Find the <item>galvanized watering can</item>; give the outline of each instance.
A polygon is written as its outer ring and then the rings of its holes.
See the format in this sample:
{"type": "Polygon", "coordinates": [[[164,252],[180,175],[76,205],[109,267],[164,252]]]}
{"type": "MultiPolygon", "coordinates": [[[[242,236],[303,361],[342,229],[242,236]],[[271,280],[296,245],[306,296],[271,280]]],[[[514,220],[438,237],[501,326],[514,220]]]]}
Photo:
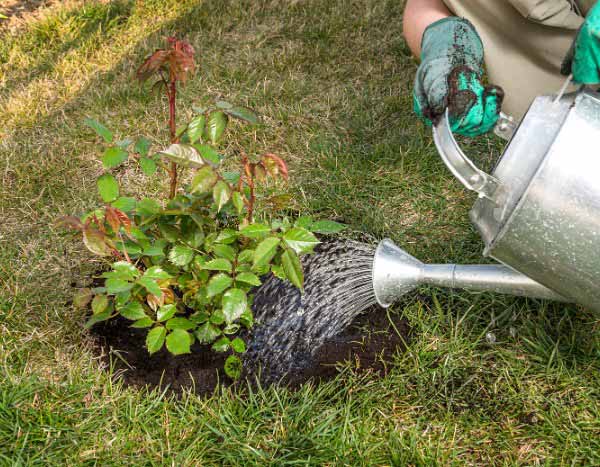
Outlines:
{"type": "Polygon", "coordinates": [[[475,166],[460,149],[453,136],[446,115],[433,128],[434,141],[440,155],[449,169],[464,186],[479,195],[469,215],[485,243],[484,255],[499,261],[502,265],[424,265],[388,240],[384,240],[377,249],[373,267],[373,284],[376,297],[381,305],[388,306],[399,297],[422,283],[444,286],[489,291],[579,303],[600,312],[600,94],[583,89],[578,92],[561,96],[541,96],[535,99],[518,127],[503,115],[495,131],[510,140],[492,175],[484,173],[475,166]]]}

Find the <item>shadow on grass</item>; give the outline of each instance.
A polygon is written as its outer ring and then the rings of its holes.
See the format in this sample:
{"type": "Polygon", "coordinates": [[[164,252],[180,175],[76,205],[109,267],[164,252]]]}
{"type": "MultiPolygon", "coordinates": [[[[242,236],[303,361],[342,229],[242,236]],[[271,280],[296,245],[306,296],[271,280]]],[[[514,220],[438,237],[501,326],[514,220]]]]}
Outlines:
{"type": "Polygon", "coordinates": [[[10,53],[14,53],[14,48],[20,48],[20,53],[28,55],[25,69],[14,68],[9,75],[9,79],[5,81],[0,90],[9,99],[11,91],[17,87],[24,88],[35,80],[41,80],[49,76],[56,71],[56,66],[70,51],[83,48],[88,54],[92,54],[102,47],[102,40],[91,40],[94,35],[102,34],[110,37],[113,31],[125,23],[133,8],[133,1],[116,1],[104,4],[88,4],[83,7],[52,14],[37,21],[34,26],[13,38],[7,34],[5,38],[5,44],[0,47],[0,62],[8,62],[10,53]],[[70,39],[54,47],[56,38],[65,29],[69,30],[70,39]],[[32,55],[34,60],[30,62],[32,55]]]}

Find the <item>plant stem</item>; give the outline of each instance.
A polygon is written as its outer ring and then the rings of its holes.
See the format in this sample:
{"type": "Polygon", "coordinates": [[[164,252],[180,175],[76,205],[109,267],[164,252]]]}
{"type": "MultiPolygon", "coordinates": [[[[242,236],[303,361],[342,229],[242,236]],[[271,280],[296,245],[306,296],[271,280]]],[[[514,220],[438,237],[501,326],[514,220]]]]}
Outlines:
{"type": "MultiPolygon", "coordinates": [[[[177,143],[176,116],[176,94],[177,90],[176,85],[176,79],[171,79],[167,92],[169,100],[169,124],[171,143],[173,144],[177,143]]],[[[169,175],[170,173],[170,192],[169,196],[172,200],[175,196],[177,188],[178,177],[177,166],[175,162],[172,162],[170,168],[169,175]]]]}
{"type": "Polygon", "coordinates": [[[255,164],[250,164],[246,154],[242,152],[242,159],[247,180],[247,184],[249,188],[250,192],[250,198],[247,203],[248,213],[248,217],[247,217],[249,224],[253,223],[253,215],[255,200],[255,186],[254,182],[255,172],[255,164]]]}

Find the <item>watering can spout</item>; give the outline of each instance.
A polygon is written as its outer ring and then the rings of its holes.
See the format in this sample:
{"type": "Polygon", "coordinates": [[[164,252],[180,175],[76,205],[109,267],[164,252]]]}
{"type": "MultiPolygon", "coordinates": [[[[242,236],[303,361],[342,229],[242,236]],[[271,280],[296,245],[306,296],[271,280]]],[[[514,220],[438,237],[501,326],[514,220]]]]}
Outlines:
{"type": "Polygon", "coordinates": [[[407,253],[388,239],[384,239],[377,247],[374,258],[372,275],[374,292],[377,302],[384,307],[388,307],[404,295],[421,285],[430,285],[442,287],[467,289],[473,291],[484,291],[567,302],[571,301],[527,277],[504,265],[461,265],[449,264],[445,265],[425,264],[407,253]]]}

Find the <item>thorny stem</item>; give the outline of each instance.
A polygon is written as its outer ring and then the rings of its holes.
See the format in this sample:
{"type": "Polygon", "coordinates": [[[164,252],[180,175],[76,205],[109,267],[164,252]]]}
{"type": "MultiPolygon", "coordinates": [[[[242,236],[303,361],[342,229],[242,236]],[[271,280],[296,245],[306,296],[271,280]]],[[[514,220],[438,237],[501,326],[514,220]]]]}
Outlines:
{"type": "MultiPolygon", "coordinates": [[[[169,124],[171,143],[173,144],[177,143],[176,116],[176,79],[172,78],[167,89],[167,93],[169,101],[169,124]]],[[[178,177],[177,166],[175,162],[171,162],[169,173],[170,177],[170,192],[169,196],[172,200],[175,196],[177,188],[178,177]]]]}
{"type": "Polygon", "coordinates": [[[122,235],[120,231],[119,230],[118,235],[119,237],[123,246],[123,252],[128,263],[132,263],[132,262],[129,256],[125,247],[125,242],[122,235]]]}
{"type": "Polygon", "coordinates": [[[250,224],[253,223],[253,215],[255,200],[255,195],[254,172],[254,165],[249,163],[247,155],[243,152],[242,157],[247,180],[247,182],[250,192],[250,198],[246,203],[248,210],[248,221],[250,224]]]}

